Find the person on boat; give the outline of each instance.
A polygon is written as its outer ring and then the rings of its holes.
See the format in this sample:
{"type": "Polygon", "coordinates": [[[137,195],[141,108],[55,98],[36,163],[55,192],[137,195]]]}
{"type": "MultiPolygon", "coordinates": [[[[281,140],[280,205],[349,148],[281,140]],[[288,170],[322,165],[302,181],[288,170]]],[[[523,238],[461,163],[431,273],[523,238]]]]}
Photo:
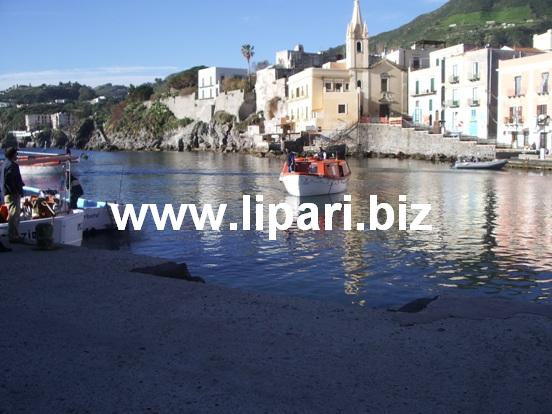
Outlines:
{"type": "Polygon", "coordinates": [[[322,149],[324,148],[320,147],[320,150],[317,156],[319,159],[320,160],[326,160],[327,158],[327,153],[322,149]]]}
{"type": "Polygon", "coordinates": [[[73,155],[71,154],[71,150],[68,144],[65,148],[65,155],[69,156],[73,155]]]}
{"type": "Polygon", "coordinates": [[[77,178],[72,174],[70,176],[70,203],[69,205],[70,209],[77,209],[78,198],[79,199],[83,194],[84,196],[84,191],[82,186],[77,178]]]}
{"type": "Polygon", "coordinates": [[[16,148],[11,147],[6,150],[5,155],[7,160],[4,165],[4,181],[3,185],[4,201],[8,208],[8,233],[10,243],[22,243],[23,241],[19,233],[19,226],[21,211],[21,198],[23,194],[23,189],[24,185],[17,160],[18,152],[16,148]]]}
{"type": "Polygon", "coordinates": [[[288,156],[287,165],[288,163],[288,172],[294,172],[295,170],[296,165],[295,162],[295,153],[292,151],[291,151],[288,156]]]}

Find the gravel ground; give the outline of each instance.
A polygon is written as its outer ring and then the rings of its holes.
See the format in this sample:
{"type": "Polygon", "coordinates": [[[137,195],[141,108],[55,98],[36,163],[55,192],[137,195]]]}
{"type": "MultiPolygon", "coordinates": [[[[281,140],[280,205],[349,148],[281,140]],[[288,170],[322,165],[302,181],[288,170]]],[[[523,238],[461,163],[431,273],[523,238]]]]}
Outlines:
{"type": "Polygon", "coordinates": [[[552,305],[525,304],[497,299],[438,298],[419,313],[411,314],[366,309],[294,298],[266,296],[212,285],[196,283],[129,272],[134,268],[159,264],[159,260],[114,252],[67,248],[42,253],[23,246],[0,257],[0,413],[354,413],[552,413],[552,305]]]}

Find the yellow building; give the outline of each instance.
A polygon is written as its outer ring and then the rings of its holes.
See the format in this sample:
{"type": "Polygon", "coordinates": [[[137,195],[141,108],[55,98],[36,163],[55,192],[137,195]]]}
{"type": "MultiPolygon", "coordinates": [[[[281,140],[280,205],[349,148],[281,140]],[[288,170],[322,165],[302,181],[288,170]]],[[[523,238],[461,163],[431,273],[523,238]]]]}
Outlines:
{"type": "Polygon", "coordinates": [[[362,19],[359,0],[355,0],[352,19],[348,26],[346,38],[346,58],[340,61],[328,63],[319,68],[310,68],[290,77],[288,83],[289,92],[288,97],[288,110],[289,116],[294,122],[298,131],[313,129],[324,131],[347,128],[358,121],[360,115],[367,115],[369,110],[370,88],[369,65],[369,43],[367,25],[362,19]]]}

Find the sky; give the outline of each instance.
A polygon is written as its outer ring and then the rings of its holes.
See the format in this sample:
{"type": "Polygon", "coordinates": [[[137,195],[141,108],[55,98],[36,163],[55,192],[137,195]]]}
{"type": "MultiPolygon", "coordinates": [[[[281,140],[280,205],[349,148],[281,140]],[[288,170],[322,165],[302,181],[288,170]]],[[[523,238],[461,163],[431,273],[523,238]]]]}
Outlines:
{"type": "MultiPolygon", "coordinates": [[[[288,0],[268,1],[238,0],[232,1],[208,0],[0,0],[0,91],[16,84],[56,84],[61,81],[72,81],[93,86],[110,82],[114,84],[138,84],[198,65],[234,67],[247,67],[240,51],[243,44],[255,45],[254,62],[267,60],[273,64],[276,51],[293,48],[298,42],[304,45],[306,51],[316,52],[344,43],[347,24],[351,20],[353,0],[288,0]]],[[[431,11],[444,4],[446,0],[388,0],[384,2],[371,0],[360,0],[363,17],[367,22],[370,35],[394,29],[423,13],[431,11]]]]}

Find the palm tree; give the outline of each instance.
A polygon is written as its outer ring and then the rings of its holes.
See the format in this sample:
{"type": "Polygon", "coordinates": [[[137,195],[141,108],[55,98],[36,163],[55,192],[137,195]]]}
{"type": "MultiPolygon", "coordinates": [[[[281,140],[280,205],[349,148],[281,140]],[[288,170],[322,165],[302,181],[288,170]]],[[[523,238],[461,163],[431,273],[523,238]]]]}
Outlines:
{"type": "Polygon", "coordinates": [[[254,46],[249,44],[243,44],[241,48],[241,52],[244,57],[247,61],[248,66],[247,71],[248,69],[248,77],[250,80],[250,62],[251,58],[255,55],[254,46]]]}

